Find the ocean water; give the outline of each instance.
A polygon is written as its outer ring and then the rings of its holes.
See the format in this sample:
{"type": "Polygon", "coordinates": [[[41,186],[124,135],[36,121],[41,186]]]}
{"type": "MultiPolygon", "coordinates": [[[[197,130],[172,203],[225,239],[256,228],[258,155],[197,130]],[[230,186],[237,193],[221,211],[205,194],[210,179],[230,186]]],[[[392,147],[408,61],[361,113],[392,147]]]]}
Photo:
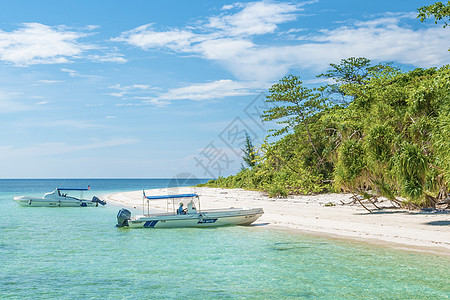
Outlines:
{"type": "MultiPolygon", "coordinates": [[[[14,195],[40,196],[56,187],[84,187],[90,184],[92,189],[84,196],[99,195],[111,192],[158,188],[173,186],[173,181],[163,179],[115,180],[55,180],[0,180],[0,299],[155,299],[159,298],[192,299],[290,299],[294,298],[331,299],[378,298],[401,299],[446,299],[450,297],[450,258],[408,252],[354,242],[339,241],[292,232],[272,229],[265,226],[231,227],[200,229],[138,229],[116,228],[116,215],[120,207],[111,205],[94,208],[41,208],[21,207],[12,201],[14,195]]],[[[184,181],[177,184],[188,185],[194,182],[184,181]]]]}

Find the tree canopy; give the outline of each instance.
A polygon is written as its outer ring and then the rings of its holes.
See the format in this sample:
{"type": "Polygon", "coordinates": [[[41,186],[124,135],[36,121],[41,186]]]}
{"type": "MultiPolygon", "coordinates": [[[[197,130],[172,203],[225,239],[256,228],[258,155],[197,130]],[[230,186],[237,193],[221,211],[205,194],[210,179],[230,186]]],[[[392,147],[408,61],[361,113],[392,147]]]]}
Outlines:
{"type": "Polygon", "coordinates": [[[433,4],[426,6],[421,7],[418,9],[419,15],[418,13],[418,18],[420,18],[420,21],[423,22],[427,19],[431,17],[435,17],[435,24],[437,24],[440,20],[444,19],[444,27],[449,26],[448,22],[450,21],[450,1],[447,1],[447,5],[441,2],[437,2],[433,4]]]}
{"type": "Polygon", "coordinates": [[[259,164],[250,169],[243,170],[236,175],[209,182],[210,186],[238,187],[264,190],[273,196],[284,196],[290,193],[303,194],[330,191],[345,191],[360,194],[370,193],[376,196],[383,196],[404,205],[417,206],[432,205],[448,195],[450,174],[450,66],[426,69],[419,68],[405,73],[388,65],[373,65],[367,58],[349,58],[331,66],[330,70],[319,76],[331,79],[333,83],[314,89],[306,88],[298,76],[288,75],[271,87],[266,101],[273,106],[262,114],[262,120],[276,120],[282,127],[271,134],[279,139],[271,143],[266,141],[260,148],[262,155],[259,164]],[[333,101],[329,91],[337,92],[349,101],[344,104],[333,101]]]}

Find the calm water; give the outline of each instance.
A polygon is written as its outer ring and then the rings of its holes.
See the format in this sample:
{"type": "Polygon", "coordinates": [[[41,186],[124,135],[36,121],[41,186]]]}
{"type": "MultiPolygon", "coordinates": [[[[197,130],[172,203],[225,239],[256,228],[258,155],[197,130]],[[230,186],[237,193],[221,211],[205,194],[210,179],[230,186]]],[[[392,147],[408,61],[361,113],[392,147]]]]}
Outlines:
{"type": "MultiPolygon", "coordinates": [[[[450,259],[399,251],[363,244],[337,241],[270,229],[264,226],[232,227],[209,229],[115,229],[116,213],[120,207],[110,205],[96,208],[36,208],[20,207],[11,200],[14,195],[29,195],[40,196],[56,187],[83,187],[90,183],[93,189],[84,196],[99,195],[110,192],[156,188],[174,186],[169,180],[97,180],[0,180],[0,210],[2,219],[0,223],[0,298],[124,299],[189,298],[197,299],[214,298],[241,298],[264,299],[303,298],[386,298],[411,299],[445,299],[450,297],[450,259]]],[[[185,186],[191,182],[179,182],[185,186]]]]}

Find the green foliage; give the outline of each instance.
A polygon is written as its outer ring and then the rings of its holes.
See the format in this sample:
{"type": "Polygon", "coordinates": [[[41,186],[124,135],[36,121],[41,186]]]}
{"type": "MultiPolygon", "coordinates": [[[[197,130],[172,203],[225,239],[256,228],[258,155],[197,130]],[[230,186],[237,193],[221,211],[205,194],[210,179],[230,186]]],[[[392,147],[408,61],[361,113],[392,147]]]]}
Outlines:
{"type": "Polygon", "coordinates": [[[368,75],[371,68],[371,64],[369,59],[365,58],[358,58],[353,57],[346,59],[342,59],[340,64],[336,64],[332,63],[330,65],[332,68],[325,73],[319,75],[316,77],[324,77],[333,79],[338,83],[350,83],[363,84],[363,82],[368,75]]]}
{"type": "Polygon", "coordinates": [[[398,156],[396,158],[396,167],[400,177],[403,182],[403,193],[409,198],[413,200],[419,200],[423,195],[423,191],[425,183],[425,179],[428,169],[428,165],[426,156],[422,152],[420,148],[416,145],[405,142],[402,146],[398,156]]]}
{"type": "Polygon", "coordinates": [[[338,156],[335,173],[335,178],[337,183],[344,186],[355,186],[356,181],[363,171],[366,165],[365,158],[365,154],[361,142],[353,139],[349,139],[344,141],[342,145],[339,149],[338,156]]]}
{"type": "Polygon", "coordinates": [[[269,197],[274,198],[285,198],[289,195],[288,194],[286,190],[283,186],[277,185],[273,185],[275,186],[271,186],[268,190],[268,193],[269,197]]]}
{"type": "Polygon", "coordinates": [[[245,132],[246,136],[245,146],[242,150],[244,155],[243,158],[244,161],[249,168],[256,166],[258,158],[258,155],[250,137],[247,132],[245,132]]]}
{"type": "Polygon", "coordinates": [[[388,126],[385,123],[380,125],[376,125],[369,129],[365,141],[366,151],[372,161],[378,161],[382,163],[388,163],[392,155],[392,145],[394,132],[392,127],[388,126]]]}
{"type": "Polygon", "coordinates": [[[356,98],[357,94],[348,93],[348,88],[354,85],[364,85],[367,80],[374,76],[374,74],[380,74],[383,72],[395,70],[388,64],[371,65],[371,61],[369,59],[361,57],[357,58],[352,57],[345,59],[342,59],[339,64],[330,63],[331,69],[326,72],[319,75],[317,77],[323,77],[331,79],[335,82],[318,89],[327,93],[330,97],[332,102],[336,104],[341,104],[346,106],[356,98]]]}
{"type": "Polygon", "coordinates": [[[318,93],[311,89],[304,87],[300,77],[292,75],[288,75],[272,86],[269,90],[270,94],[267,98],[267,102],[276,104],[274,107],[264,112],[262,116],[261,115],[263,121],[268,121],[277,120],[278,124],[286,125],[282,129],[275,131],[275,135],[280,135],[301,125],[307,126],[311,117],[324,108],[324,102],[319,93],[318,93]]]}
{"type": "Polygon", "coordinates": [[[416,206],[433,205],[432,199],[437,200],[447,196],[450,189],[450,65],[439,68],[418,69],[405,73],[388,65],[371,65],[369,60],[362,58],[351,58],[342,61],[339,65],[332,64],[330,70],[321,76],[333,79],[334,84],[315,89],[306,89],[298,76],[289,75],[272,86],[266,102],[277,105],[263,113],[263,120],[276,120],[281,126],[271,138],[276,137],[276,142],[266,142],[260,146],[258,164],[235,175],[209,182],[207,186],[235,187],[267,191],[271,197],[283,197],[289,194],[306,194],[330,191],[346,191],[367,195],[383,196],[398,203],[402,201],[416,206]],[[330,101],[325,92],[334,90],[349,102],[344,105],[330,101]]]}
{"type": "MultiPolygon", "coordinates": [[[[430,17],[434,17],[435,19],[435,24],[437,24],[440,20],[448,18],[450,21],[450,1],[447,1],[447,5],[441,2],[437,2],[433,4],[426,6],[424,6],[418,9],[419,15],[418,13],[418,18],[420,18],[420,21],[423,22],[428,18],[430,17]]],[[[444,21],[444,27],[448,26],[448,21],[444,21]]]]}

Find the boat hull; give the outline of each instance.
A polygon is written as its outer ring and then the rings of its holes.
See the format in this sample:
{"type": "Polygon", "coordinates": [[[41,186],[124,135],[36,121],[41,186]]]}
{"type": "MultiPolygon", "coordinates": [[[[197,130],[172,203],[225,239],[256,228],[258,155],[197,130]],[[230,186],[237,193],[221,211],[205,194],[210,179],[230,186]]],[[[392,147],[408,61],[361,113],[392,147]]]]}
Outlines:
{"type": "Polygon", "coordinates": [[[20,196],[12,198],[19,206],[38,207],[77,207],[98,206],[98,203],[87,200],[69,199],[55,199],[35,198],[29,197],[20,196]]]}
{"type": "Polygon", "coordinates": [[[195,227],[213,227],[235,225],[249,225],[256,221],[264,212],[262,208],[256,208],[254,209],[247,209],[217,210],[203,211],[200,213],[181,215],[172,215],[168,214],[156,215],[136,216],[128,221],[128,226],[134,228],[172,228],[195,227]]]}

